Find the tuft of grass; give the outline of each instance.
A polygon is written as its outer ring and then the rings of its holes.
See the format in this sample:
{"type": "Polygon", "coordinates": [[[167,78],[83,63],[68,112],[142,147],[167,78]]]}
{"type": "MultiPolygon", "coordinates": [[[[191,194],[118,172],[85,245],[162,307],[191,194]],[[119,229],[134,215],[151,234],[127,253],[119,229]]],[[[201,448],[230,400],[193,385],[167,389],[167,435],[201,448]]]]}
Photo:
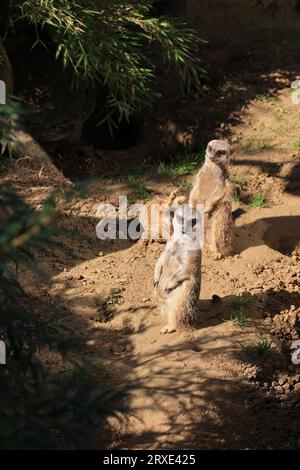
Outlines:
{"type": "Polygon", "coordinates": [[[138,200],[142,200],[146,201],[150,199],[151,198],[151,194],[150,190],[146,187],[145,183],[135,176],[134,175],[130,175],[127,179],[127,185],[130,190],[131,190],[131,194],[128,197],[128,199],[129,203],[134,204],[138,200]]]}
{"type": "Polygon", "coordinates": [[[278,136],[283,136],[287,134],[289,134],[293,131],[298,130],[299,126],[299,121],[298,117],[295,116],[295,120],[287,122],[283,120],[279,121],[277,120],[278,125],[276,126],[271,126],[267,128],[269,130],[278,136]]]}
{"type": "Polygon", "coordinates": [[[250,207],[257,208],[265,208],[267,204],[266,201],[266,200],[263,195],[259,194],[258,194],[254,196],[253,196],[250,201],[250,207]]]}
{"type": "Polygon", "coordinates": [[[232,316],[231,315],[231,319],[236,325],[237,326],[242,327],[247,326],[248,322],[249,322],[245,312],[246,311],[242,310],[240,312],[232,316]]]}
{"type": "Polygon", "coordinates": [[[250,137],[243,148],[243,150],[249,154],[256,154],[266,150],[269,150],[273,148],[273,145],[269,144],[265,141],[265,139],[258,137],[250,137]]]}
{"type": "Polygon", "coordinates": [[[106,302],[106,305],[110,307],[114,307],[115,305],[119,304],[120,299],[121,295],[121,293],[117,292],[113,292],[108,298],[106,302]]]}
{"type": "Polygon", "coordinates": [[[168,162],[160,162],[158,169],[158,174],[163,175],[173,178],[178,178],[189,175],[193,174],[198,171],[200,167],[204,160],[204,151],[195,154],[191,153],[187,153],[182,156],[180,156],[175,159],[173,159],[168,162]]]}
{"type": "MultiPolygon", "coordinates": [[[[175,156],[175,157],[167,159],[167,157],[162,160],[154,162],[147,162],[141,165],[130,165],[127,169],[126,175],[128,188],[129,187],[137,191],[141,190],[143,185],[145,189],[144,181],[157,175],[163,176],[168,178],[179,179],[185,176],[191,175],[198,171],[202,165],[205,157],[205,147],[202,147],[198,153],[187,153],[175,156]]],[[[119,178],[124,180],[124,171],[117,171],[111,178],[119,178]]],[[[191,187],[192,183],[186,182],[191,187]]]]}
{"type": "Polygon", "coordinates": [[[276,97],[271,95],[257,95],[256,100],[260,101],[264,103],[274,103],[276,101],[276,97]]]}
{"type": "Polygon", "coordinates": [[[255,344],[245,347],[245,351],[250,355],[254,357],[261,357],[271,350],[272,348],[272,344],[266,337],[262,336],[260,336],[257,340],[255,344]]]}
{"type": "Polygon", "coordinates": [[[247,317],[246,312],[249,306],[253,305],[254,299],[251,297],[238,297],[232,302],[232,306],[237,312],[236,314],[231,316],[231,319],[237,326],[242,327],[247,326],[247,325],[249,321],[247,317]]]}
{"type": "Polygon", "coordinates": [[[295,141],[293,145],[294,147],[294,149],[299,150],[300,150],[300,140],[296,140],[298,141],[295,141]]]}

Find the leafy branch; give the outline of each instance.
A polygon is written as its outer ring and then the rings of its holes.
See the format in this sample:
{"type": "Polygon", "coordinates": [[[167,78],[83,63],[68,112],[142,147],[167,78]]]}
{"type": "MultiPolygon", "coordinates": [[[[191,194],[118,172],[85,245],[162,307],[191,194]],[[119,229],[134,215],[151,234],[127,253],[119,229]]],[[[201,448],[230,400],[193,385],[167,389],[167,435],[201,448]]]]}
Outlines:
{"type": "MultiPolygon", "coordinates": [[[[10,17],[9,28],[13,30],[16,23],[20,21],[34,25],[36,32],[36,40],[33,47],[42,42],[39,32],[44,31],[49,39],[44,45],[54,47],[57,59],[62,59],[64,66],[72,66],[77,80],[87,83],[92,87],[104,87],[106,94],[106,100],[103,110],[102,121],[108,121],[111,128],[116,127],[123,119],[128,120],[132,114],[151,104],[153,96],[151,89],[151,83],[155,76],[155,66],[151,58],[152,44],[158,44],[162,55],[167,65],[175,64],[183,83],[188,90],[193,86],[199,87],[201,74],[205,74],[199,59],[199,46],[201,42],[196,33],[181,22],[167,17],[154,17],[150,0],[138,1],[130,0],[86,0],[82,3],[75,0],[10,0],[7,13],[7,0],[5,13],[10,17]]],[[[2,19],[5,23],[5,14],[2,19]]]]}

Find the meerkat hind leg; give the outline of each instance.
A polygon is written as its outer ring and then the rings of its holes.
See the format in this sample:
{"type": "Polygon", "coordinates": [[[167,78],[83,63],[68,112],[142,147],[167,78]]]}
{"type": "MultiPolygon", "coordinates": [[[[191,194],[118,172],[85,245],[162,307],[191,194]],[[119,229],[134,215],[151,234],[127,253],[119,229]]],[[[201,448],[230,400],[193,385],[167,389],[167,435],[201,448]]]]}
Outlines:
{"type": "Polygon", "coordinates": [[[219,259],[229,254],[231,250],[232,223],[231,209],[226,207],[221,207],[212,215],[210,223],[211,224],[210,231],[210,246],[212,255],[214,259],[219,259]]]}
{"type": "Polygon", "coordinates": [[[174,309],[170,309],[170,310],[166,312],[166,316],[168,321],[167,325],[164,326],[160,331],[161,335],[162,334],[172,333],[176,331],[176,315],[173,310],[174,309]]]}
{"type": "Polygon", "coordinates": [[[176,331],[176,323],[174,315],[171,314],[173,313],[169,313],[168,318],[168,324],[163,327],[160,331],[161,335],[162,334],[172,333],[176,331]]]}

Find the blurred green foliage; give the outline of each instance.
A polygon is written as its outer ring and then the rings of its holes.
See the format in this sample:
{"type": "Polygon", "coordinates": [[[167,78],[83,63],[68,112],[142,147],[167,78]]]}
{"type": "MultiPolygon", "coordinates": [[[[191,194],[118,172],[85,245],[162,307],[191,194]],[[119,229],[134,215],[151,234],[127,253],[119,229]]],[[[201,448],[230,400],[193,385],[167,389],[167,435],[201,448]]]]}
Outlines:
{"type": "Polygon", "coordinates": [[[111,130],[123,120],[128,120],[133,113],[141,110],[151,103],[153,95],[150,84],[156,73],[153,56],[159,52],[167,67],[174,64],[178,71],[182,85],[189,90],[193,86],[199,87],[200,77],[204,72],[199,61],[199,45],[201,41],[195,32],[179,21],[168,17],[156,17],[152,8],[152,0],[86,0],[82,3],[75,0],[2,0],[0,7],[0,27],[2,23],[3,36],[14,31],[21,20],[26,25],[35,25],[36,36],[33,47],[40,43],[54,52],[57,58],[61,58],[65,66],[72,66],[77,79],[96,87],[101,85],[106,91],[106,100],[103,110],[101,121],[107,121],[111,130]]]}

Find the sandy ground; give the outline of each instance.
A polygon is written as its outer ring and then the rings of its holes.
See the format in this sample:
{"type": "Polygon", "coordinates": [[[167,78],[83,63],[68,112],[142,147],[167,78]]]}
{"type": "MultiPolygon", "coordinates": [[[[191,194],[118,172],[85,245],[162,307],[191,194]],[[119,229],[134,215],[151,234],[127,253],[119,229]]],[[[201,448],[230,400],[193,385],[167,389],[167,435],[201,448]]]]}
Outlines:
{"type": "MultiPolygon", "coordinates": [[[[190,333],[159,334],[163,321],[158,312],[152,286],[153,267],[164,245],[154,243],[145,248],[142,244],[124,241],[102,242],[95,237],[96,211],[99,202],[116,203],[118,195],[129,190],[125,184],[117,180],[99,179],[90,183],[90,196],[77,199],[61,219],[61,225],[75,232],[67,242],[73,251],[73,255],[49,250],[40,254],[41,266],[52,280],[50,286],[42,281],[28,283],[28,291],[40,297],[46,304],[63,306],[68,313],[68,321],[85,340],[84,358],[88,360],[101,362],[101,370],[93,378],[103,386],[127,391],[126,397],[120,400],[128,409],[109,418],[105,439],[95,423],[93,434],[98,447],[129,449],[214,449],[293,448],[299,446],[299,369],[291,362],[289,349],[291,341],[299,337],[300,291],[299,287],[300,231],[300,150],[295,149],[300,122],[299,108],[291,103],[289,90],[285,89],[275,97],[254,100],[245,108],[237,125],[230,127],[233,154],[230,174],[240,189],[239,200],[234,201],[234,209],[241,208],[245,211],[236,221],[233,257],[214,262],[206,252],[203,258],[201,299],[208,300],[214,293],[224,298],[225,310],[190,333]],[[248,324],[242,328],[230,319],[236,312],[231,303],[239,296],[251,297],[253,301],[247,308],[248,324]],[[261,336],[271,342],[271,348],[259,358],[253,357],[246,348],[255,344],[261,336]],[[266,207],[251,207],[248,202],[257,194],[265,196],[266,207]]],[[[38,207],[50,188],[28,187],[20,180],[14,182],[30,203],[38,207]]],[[[146,183],[155,194],[167,195],[176,183],[152,179],[146,183]]]]}

